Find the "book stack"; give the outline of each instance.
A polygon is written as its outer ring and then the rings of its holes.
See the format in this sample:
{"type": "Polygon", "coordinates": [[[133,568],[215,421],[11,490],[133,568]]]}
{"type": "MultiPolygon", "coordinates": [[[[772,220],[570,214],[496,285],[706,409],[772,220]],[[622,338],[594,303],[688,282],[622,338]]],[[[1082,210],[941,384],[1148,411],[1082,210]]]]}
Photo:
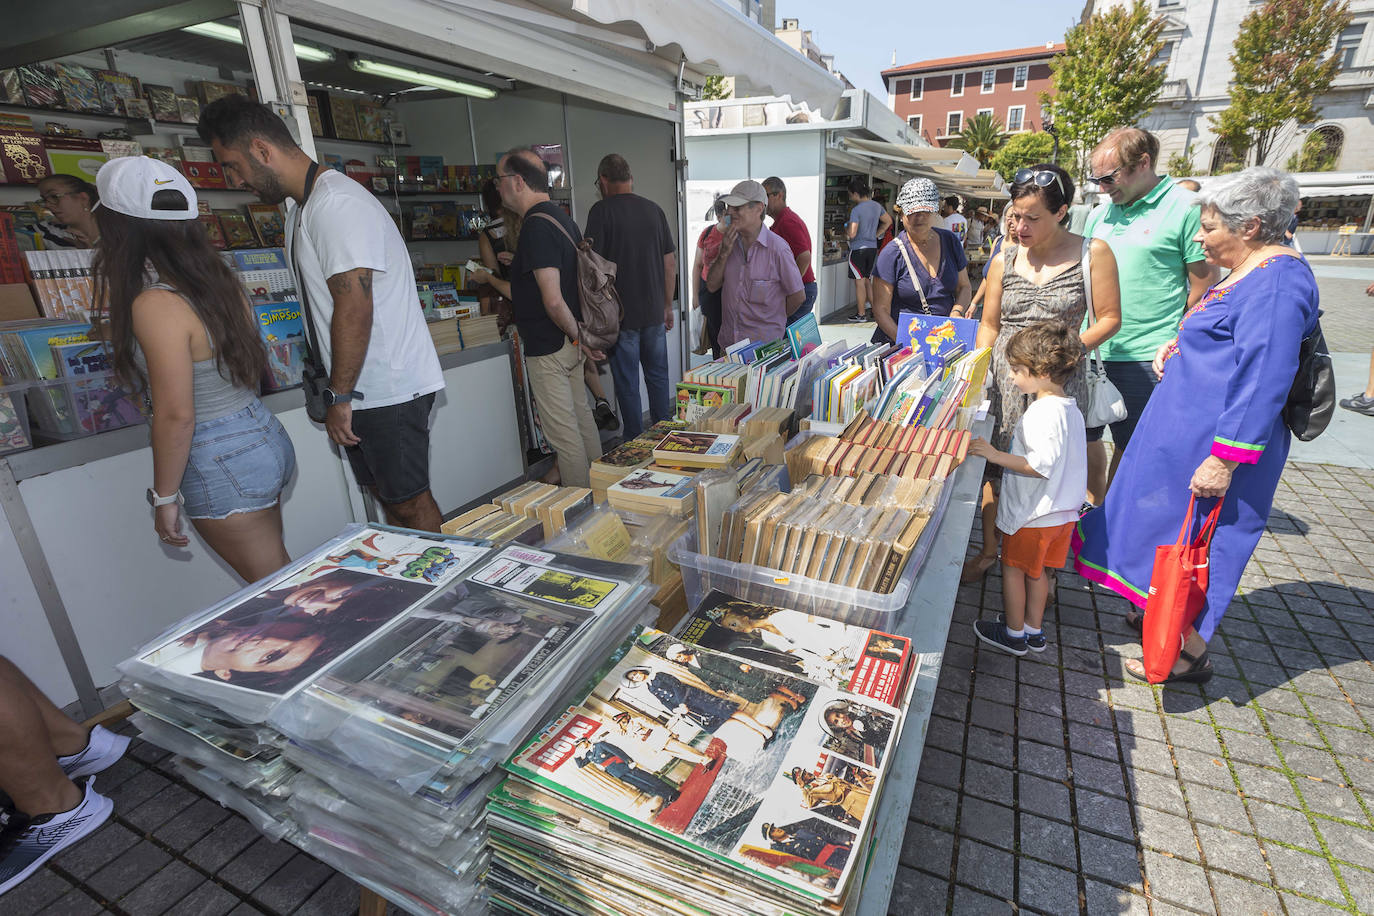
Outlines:
{"type": "Polygon", "coordinates": [[[458,321],[462,342],[465,348],[478,346],[498,342],[502,339],[500,327],[500,321],[497,315],[479,315],[468,317],[460,317],[458,321]]]}
{"type": "Polygon", "coordinates": [[[666,585],[677,570],[668,558],[668,548],[688,530],[691,521],[663,515],[646,515],[600,504],[590,510],[545,544],[547,549],[605,560],[640,565],[647,569],[649,581],[659,587],[666,585]]]}
{"type": "Polygon", "coordinates": [[[590,465],[590,480],[594,497],[598,502],[606,500],[606,489],[636,469],[644,467],[653,462],[653,449],[664,436],[675,430],[685,428],[688,423],[675,420],[667,420],[658,422],[635,438],[612,449],[590,465]]]}
{"type": "Polygon", "coordinates": [[[183,621],[121,663],[122,687],[140,712],[134,719],[145,739],[176,754],[174,764],[189,783],[244,815],[267,836],[286,840],[383,894],[408,912],[474,913],[483,909],[482,877],[488,861],[484,798],[501,778],[493,770],[593,674],[606,646],[620,642],[643,614],[653,589],[635,567],[516,546],[496,549],[484,543],[379,526],[352,526],[278,573],[183,621]],[[291,643],[285,662],[260,671],[227,649],[249,633],[291,643]],[[305,601],[324,587],[338,600],[328,611],[314,613],[305,601]]]}
{"type": "Polygon", "coordinates": [[[24,250],[23,255],[26,262],[34,297],[43,315],[49,317],[91,323],[97,308],[92,270],[94,251],[89,249],[24,250]]]}
{"type": "Polygon", "coordinates": [[[863,416],[855,419],[860,428],[839,437],[813,435],[788,450],[785,461],[794,480],[800,480],[812,474],[850,477],[867,472],[913,479],[942,480],[961,464],[966,456],[971,437],[970,431],[921,427],[899,427],[863,416]]]}
{"type": "Polygon", "coordinates": [[[467,511],[441,525],[442,533],[477,539],[488,540],[498,544],[519,543],[535,546],[543,542],[543,525],[538,520],[512,513],[494,504],[485,504],[467,511]]]}
{"type": "Polygon", "coordinates": [[[741,404],[726,404],[704,410],[689,426],[690,430],[704,432],[734,434],[739,428],[741,421],[751,413],[753,407],[745,402],[741,404]]]}
{"type": "Polygon", "coordinates": [[[509,777],[490,797],[488,821],[493,858],[488,881],[493,909],[509,914],[597,912],[622,916],[677,916],[684,913],[822,916],[853,912],[882,790],[904,719],[902,708],[915,659],[905,639],[750,603],[716,592],[679,625],[677,636],[646,628],[616,647],[572,707],[513,756],[504,768],[509,777]]]}
{"type": "Polygon", "coordinates": [[[681,430],[668,433],[654,446],[652,454],[656,463],[671,467],[694,468],[711,468],[727,466],[734,463],[740,452],[740,436],[729,434],[681,430]]]}
{"type": "Polygon", "coordinates": [[[695,493],[692,476],[648,467],[635,470],[607,488],[607,500],[613,507],[651,515],[668,515],[679,518],[690,517],[695,510],[695,493]]]}

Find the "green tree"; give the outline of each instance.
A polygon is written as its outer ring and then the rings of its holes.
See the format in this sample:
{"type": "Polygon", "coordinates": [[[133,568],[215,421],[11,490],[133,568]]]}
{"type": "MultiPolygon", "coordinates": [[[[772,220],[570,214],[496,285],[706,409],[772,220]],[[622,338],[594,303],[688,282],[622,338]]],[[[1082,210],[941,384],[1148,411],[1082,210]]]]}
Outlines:
{"type": "Polygon", "coordinates": [[[966,122],[960,132],[948,142],[950,147],[963,150],[979,162],[981,166],[987,167],[997,150],[1001,148],[1007,137],[1001,122],[988,112],[983,112],[966,122]]]}
{"type": "Polygon", "coordinates": [[[706,79],[701,96],[701,100],[718,100],[728,98],[729,94],[725,75],[709,75],[706,79]]]}
{"type": "Polygon", "coordinates": [[[1263,7],[1253,10],[1242,22],[1230,59],[1233,69],[1229,107],[1210,119],[1215,132],[1233,150],[1253,151],[1255,164],[1263,166],[1281,133],[1290,123],[1314,122],[1320,113],[1314,100],[1329,89],[1341,65],[1334,51],[1335,40],[1351,20],[1347,1],[1338,0],[1270,0],[1263,7]]]}
{"type": "Polygon", "coordinates": [[[1065,36],[1066,50],[1051,60],[1053,92],[1040,94],[1045,120],[1052,120],[1080,177],[1087,172],[1089,155],[1097,143],[1112,129],[1133,124],[1153,107],[1164,80],[1165,66],[1156,60],[1163,47],[1161,36],[1165,21],[1152,13],[1143,0],[1135,0],[1131,7],[1114,6],[1069,29],[1065,36]]]}
{"type": "Polygon", "coordinates": [[[1194,174],[1195,167],[1193,163],[1194,155],[1192,144],[1187,144],[1183,150],[1170,155],[1165,168],[1166,174],[1176,177],[1185,177],[1194,174]]]}
{"type": "Polygon", "coordinates": [[[1017,170],[1039,163],[1050,161],[1054,145],[1053,138],[1048,134],[1041,132],[1019,133],[1010,137],[992,157],[987,167],[997,171],[1009,184],[1017,170]]]}
{"type": "Polygon", "coordinates": [[[1339,149],[1333,149],[1327,137],[1318,131],[1308,135],[1299,151],[1292,154],[1286,164],[1286,169],[1291,172],[1314,172],[1335,170],[1339,153],[1339,149]]]}

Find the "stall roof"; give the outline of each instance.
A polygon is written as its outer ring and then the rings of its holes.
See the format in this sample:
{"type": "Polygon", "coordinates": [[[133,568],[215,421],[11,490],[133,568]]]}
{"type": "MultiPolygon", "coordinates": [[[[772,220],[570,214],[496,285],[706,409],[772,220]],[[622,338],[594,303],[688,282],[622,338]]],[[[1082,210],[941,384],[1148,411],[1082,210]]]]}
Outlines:
{"type": "Polygon", "coordinates": [[[962,150],[936,147],[904,145],[850,137],[846,137],[841,142],[846,149],[891,163],[894,167],[934,180],[942,190],[951,190],[967,196],[990,199],[1004,199],[1008,197],[1002,177],[997,173],[980,167],[978,161],[962,150]]]}
{"type": "MultiPolygon", "coordinates": [[[[1374,171],[1332,171],[1330,172],[1295,172],[1289,174],[1298,182],[1301,197],[1374,196],[1374,171]]],[[[1204,187],[1224,176],[1210,176],[1202,175],[1191,178],[1204,187]]]]}

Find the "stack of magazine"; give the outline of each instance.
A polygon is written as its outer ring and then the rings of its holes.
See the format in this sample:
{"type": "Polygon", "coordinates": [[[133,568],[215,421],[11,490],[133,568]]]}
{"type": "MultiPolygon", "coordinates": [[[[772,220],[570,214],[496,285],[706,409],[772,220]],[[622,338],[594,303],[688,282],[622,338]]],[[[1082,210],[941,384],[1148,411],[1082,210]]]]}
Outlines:
{"type": "Polygon", "coordinates": [[[698,913],[778,916],[853,913],[882,790],[899,736],[918,658],[905,638],[746,601],[715,591],[671,635],[645,628],[613,651],[572,705],[505,765],[510,776],[491,796],[488,818],[492,859],[488,882],[493,909],[514,914],[620,914],[634,916],[698,913]]]}
{"type": "Polygon", "coordinates": [[[133,718],[145,739],[177,754],[175,765],[189,783],[248,818],[264,835],[288,840],[382,894],[410,913],[482,912],[487,862],[484,798],[501,779],[495,769],[563,704],[604,658],[604,651],[645,619],[654,590],[642,568],[531,548],[378,526],[352,527],[275,575],[178,624],[120,665],[125,692],[140,712],[133,718]]]}

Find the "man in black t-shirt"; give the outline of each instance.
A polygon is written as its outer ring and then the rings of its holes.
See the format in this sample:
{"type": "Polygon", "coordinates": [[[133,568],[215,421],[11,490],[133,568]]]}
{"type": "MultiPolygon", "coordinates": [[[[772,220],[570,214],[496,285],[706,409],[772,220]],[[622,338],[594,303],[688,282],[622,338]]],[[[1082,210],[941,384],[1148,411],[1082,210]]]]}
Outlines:
{"type": "Polygon", "coordinates": [[[640,397],[639,370],[642,365],[653,422],[672,418],[675,404],[669,377],[666,331],[673,329],[673,298],[677,270],[674,239],[663,210],[654,202],[633,193],[633,176],[624,157],[613,153],[603,157],[598,168],[597,186],[602,199],[591,206],[586,230],[595,251],[617,265],[615,285],[625,312],[618,340],[609,358],[626,441],[643,431],[643,413],[640,397]]]}
{"type": "Polygon", "coordinates": [[[589,464],[601,454],[599,432],[587,397],[583,375],[583,359],[605,360],[605,353],[580,345],[578,323],[581,317],[575,244],[582,236],[573,219],[549,199],[547,167],[533,150],[521,147],[506,154],[497,165],[497,183],[505,205],[523,217],[516,255],[509,268],[513,313],[523,344],[531,392],[539,412],[541,430],[557,454],[562,484],[589,487],[589,464]]]}

